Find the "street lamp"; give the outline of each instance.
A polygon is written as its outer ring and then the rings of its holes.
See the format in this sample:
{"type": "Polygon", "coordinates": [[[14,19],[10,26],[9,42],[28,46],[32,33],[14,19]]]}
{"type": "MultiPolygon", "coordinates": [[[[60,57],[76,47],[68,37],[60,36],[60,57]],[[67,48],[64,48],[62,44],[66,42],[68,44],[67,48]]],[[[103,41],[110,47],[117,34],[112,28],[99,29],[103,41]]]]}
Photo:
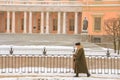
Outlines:
{"type": "Polygon", "coordinates": [[[45,46],[43,50],[43,55],[46,55],[47,52],[45,46]]]}
{"type": "Polygon", "coordinates": [[[11,56],[13,53],[13,48],[11,47],[9,52],[11,56]]]}
{"type": "Polygon", "coordinates": [[[107,54],[107,57],[110,57],[109,47],[107,50],[106,56],[107,54]]]}

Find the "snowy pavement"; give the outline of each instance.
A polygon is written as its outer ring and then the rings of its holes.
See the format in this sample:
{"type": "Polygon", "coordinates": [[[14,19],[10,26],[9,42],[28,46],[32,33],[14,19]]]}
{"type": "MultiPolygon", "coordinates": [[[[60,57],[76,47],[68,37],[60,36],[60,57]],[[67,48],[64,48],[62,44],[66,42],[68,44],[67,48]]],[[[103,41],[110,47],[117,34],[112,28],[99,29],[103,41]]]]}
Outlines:
{"type": "Polygon", "coordinates": [[[74,77],[75,74],[72,74],[68,73],[66,74],[43,74],[37,75],[39,74],[34,75],[36,74],[32,75],[33,74],[29,75],[21,75],[23,76],[14,75],[14,77],[7,76],[7,77],[0,78],[0,80],[120,80],[120,76],[118,75],[111,75],[101,74],[103,75],[97,74],[92,74],[91,77],[86,77],[86,74],[79,74],[79,77],[74,77]]]}

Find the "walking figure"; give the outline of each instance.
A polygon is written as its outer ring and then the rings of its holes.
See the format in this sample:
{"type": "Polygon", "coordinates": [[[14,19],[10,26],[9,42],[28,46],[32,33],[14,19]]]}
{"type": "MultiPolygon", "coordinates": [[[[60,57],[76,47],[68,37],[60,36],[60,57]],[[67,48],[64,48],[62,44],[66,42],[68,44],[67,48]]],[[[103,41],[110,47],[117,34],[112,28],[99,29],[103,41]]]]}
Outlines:
{"type": "Polygon", "coordinates": [[[76,73],[75,77],[78,77],[79,75],[79,73],[86,73],[88,78],[90,75],[90,73],[88,71],[85,57],[84,50],[80,43],[80,42],[76,43],[75,44],[75,45],[77,49],[74,55],[73,56],[73,65],[74,73],[76,73]]]}

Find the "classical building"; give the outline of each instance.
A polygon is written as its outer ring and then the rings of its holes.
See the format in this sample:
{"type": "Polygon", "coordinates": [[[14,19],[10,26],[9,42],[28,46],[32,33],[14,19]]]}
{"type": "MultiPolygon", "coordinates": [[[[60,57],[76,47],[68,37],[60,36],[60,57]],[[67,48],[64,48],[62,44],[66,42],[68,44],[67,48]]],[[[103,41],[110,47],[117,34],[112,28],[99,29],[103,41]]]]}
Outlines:
{"type": "MultiPolygon", "coordinates": [[[[10,34],[14,33],[15,34],[19,33],[26,34],[31,34],[35,33],[40,34],[79,34],[85,33],[83,32],[83,21],[85,17],[88,21],[88,25],[87,32],[88,35],[104,35],[106,34],[103,28],[104,28],[104,20],[107,19],[111,18],[118,17],[120,16],[120,0],[0,0],[0,33],[5,33],[10,34]]],[[[98,40],[100,39],[96,37],[95,39],[99,39],[98,40]]]]}

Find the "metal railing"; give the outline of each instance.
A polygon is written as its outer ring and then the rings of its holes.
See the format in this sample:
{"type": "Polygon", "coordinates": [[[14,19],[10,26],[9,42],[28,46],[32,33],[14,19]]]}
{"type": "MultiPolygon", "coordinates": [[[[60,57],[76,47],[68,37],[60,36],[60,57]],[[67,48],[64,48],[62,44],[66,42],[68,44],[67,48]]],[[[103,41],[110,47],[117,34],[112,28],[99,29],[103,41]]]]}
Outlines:
{"type": "Polygon", "coordinates": [[[119,64],[120,60],[120,56],[108,56],[110,57],[103,55],[99,56],[101,55],[90,55],[88,56],[87,57],[87,61],[88,67],[89,69],[92,74],[120,74],[120,62],[119,64]]]}
{"type": "MultiPolygon", "coordinates": [[[[11,55],[5,54],[7,55],[0,55],[0,73],[71,73],[75,72],[73,70],[73,59],[72,54],[49,54],[45,55],[41,54],[35,54],[37,55],[33,54],[29,55],[30,54],[21,55],[23,54],[15,54],[11,55]]],[[[88,68],[91,74],[120,74],[120,56],[110,56],[108,57],[104,55],[87,55],[86,58],[88,68]]]]}

